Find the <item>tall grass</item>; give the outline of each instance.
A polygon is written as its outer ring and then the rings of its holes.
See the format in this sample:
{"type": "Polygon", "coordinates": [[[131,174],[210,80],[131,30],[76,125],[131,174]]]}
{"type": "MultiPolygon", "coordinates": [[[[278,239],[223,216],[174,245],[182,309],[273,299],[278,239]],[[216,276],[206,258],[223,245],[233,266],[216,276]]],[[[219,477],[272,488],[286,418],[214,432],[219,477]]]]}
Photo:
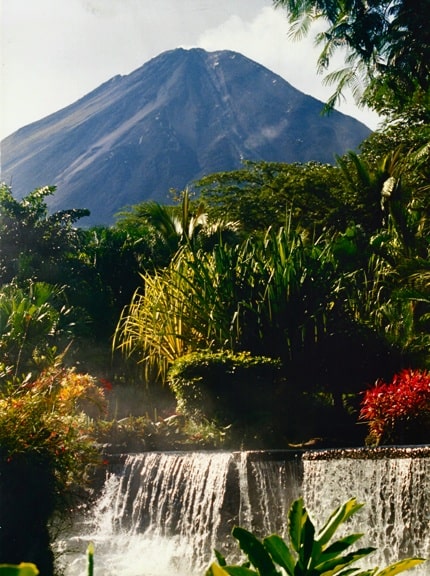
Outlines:
{"type": "Polygon", "coordinates": [[[136,292],[129,306],[124,309],[115,334],[114,346],[143,363],[148,374],[164,376],[169,365],[173,360],[187,353],[200,349],[228,349],[234,351],[245,350],[290,358],[309,341],[315,341],[325,329],[327,313],[331,305],[335,267],[328,242],[323,239],[313,242],[307,241],[297,232],[285,227],[276,231],[269,229],[263,238],[249,238],[239,245],[218,244],[210,253],[185,247],[180,250],[167,268],[152,274],[143,275],[143,288],[136,292]]]}

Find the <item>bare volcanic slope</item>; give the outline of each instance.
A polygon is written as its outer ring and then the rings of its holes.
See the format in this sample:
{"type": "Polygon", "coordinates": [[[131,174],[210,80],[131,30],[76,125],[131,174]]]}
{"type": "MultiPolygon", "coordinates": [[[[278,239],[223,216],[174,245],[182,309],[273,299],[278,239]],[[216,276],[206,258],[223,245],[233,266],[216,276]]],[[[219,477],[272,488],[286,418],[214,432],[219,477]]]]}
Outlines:
{"type": "Polygon", "coordinates": [[[11,185],[15,195],[20,198],[38,186],[57,185],[57,191],[51,202],[51,209],[88,208],[92,213],[84,224],[111,224],[118,209],[150,199],[167,203],[171,187],[180,190],[197,178],[211,173],[238,168],[243,159],[290,162],[318,161],[332,163],[335,155],[356,148],[370,133],[369,129],[357,120],[337,112],[321,117],[322,103],[300,92],[279,76],[240,54],[229,51],[207,52],[201,49],[176,49],[161,54],[127,76],[116,76],[71,105],[15,132],[1,142],[2,180],[11,185]]]}

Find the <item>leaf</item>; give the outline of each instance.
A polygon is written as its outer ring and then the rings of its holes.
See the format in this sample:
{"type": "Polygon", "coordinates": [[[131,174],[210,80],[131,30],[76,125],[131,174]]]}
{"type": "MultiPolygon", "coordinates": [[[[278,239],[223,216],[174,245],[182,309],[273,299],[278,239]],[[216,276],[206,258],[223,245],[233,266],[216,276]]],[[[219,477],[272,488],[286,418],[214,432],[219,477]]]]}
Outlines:
{"type": "Polygon", "coordinates": [[[393,576],[420,564],[427,560],[423,558],[408,558],[399,561],[383,569],[379,572],[377,572],[376,576],[393,576]]]}
{"type": "Polygon", "coordinates": [[[347,536],[336,541],[324,550],[319,556],[314,558],[316,562],[313,563],[313,567],[317,563],[322,563],[327,561],[338,556],[342,552],[361,538],[364,534],[352,534],[347,536]]]}
{"type": "Polygon", "coordinates": [[[375,548],[370,547],[364,548],[358,550],[339,558],[335,558],[323,563],[316,566],[315,568],[316,572],[322,576],[332,576],[337,573],[344,568],[352,564],[373,552],[375,548]]]}
{"type": "Polygon", "coordinates": [[[331,515],[319,534],[317,541],[323,546],[328,543],[339,526],[360,509],[364,505],[357,502],[356,498],[352,498],[336,509],[331,515]]]}
{"type": "Polygon", "coordinates": [[[290,576],[294,576],[295,559],[292,554],[290,550],[283,539],[279,535],[274,534],[264,539],[263,543],[275,562],[285,569],[290,576]]]}
{"type": "Polygon", "coordinates": [[[213,563],[209,568],[207,572],[207,576],[211,575],[212,576],[228,576],[229,574],[224,568],[215,563],[213,563]]]}
{"type": "Polygon", "coordinates": [[[230,575],[231,576],[259,576],[259,573],[247,567],[243,566],[226,566],[224,569],[226,573],[230,575]]]}
{"type": "Polygon", "coordinates": [[[0,564],[0,576],[36,576],[40,573],[35,564],[31,563],[20,563],[19,565],[5,564],[0,564]]]}
{"type": "Polygon", "coordinates": [[[303,503],[303,499],[300,498],[294,501],[290,509],[288,517],[289,517],[289,534],[291,543],[295,551],[299,554],[302,540],[302,528],[305,522],[307,517],[307,513],[303,503]]]}
{"type": "Polygon", "coordinates": [[[358,568],[350,568],[352,569],[343,570],[335,576],[376,576],[376,574],[377,568],[369,569],[357,572],[357,570],[361,570],[358,568]]]}
{"type": "Polygon", "coordinates": [[[314,526],[308,515],[306,515],[306,519],[304,525],[302,529],[302,535],[301,539],[302,541],[302,545],[300,553],[300,557],[302,564],[306,569],[312,556],[314,540],[315,530],[314,526]]]}
{"type": "Polygon", "coordinates": [[[239,527],[235,527],[232,532],[233,535],[239,542],[240,547],[248,557],[251,563],[259,572],[261,576],[278,576],[278,573],[270,557],[263,544],[251,533],[244,529],[239,527]]]}
{"type": "Polygon", "coordinates": [[[226,562],[225,558],[219,551],[215,549],[214,551],[217,561],[220,566],[226,566],[226,562]]]}

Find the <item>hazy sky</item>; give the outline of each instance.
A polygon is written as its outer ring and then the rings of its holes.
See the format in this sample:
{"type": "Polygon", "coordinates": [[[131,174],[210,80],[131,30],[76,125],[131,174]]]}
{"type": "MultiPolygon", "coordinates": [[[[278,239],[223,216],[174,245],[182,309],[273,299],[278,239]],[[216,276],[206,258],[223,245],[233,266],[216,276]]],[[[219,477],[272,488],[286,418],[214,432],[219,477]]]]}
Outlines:
{"type": "MultiPolygon", "coordinates": [[[[238,51],[280,75],[298,89],[324,101],[334,88],[322,86],[322,77],[316,74],[316,51],[311,38],[295,43],[288,38],[288,28],[284,11],[273,9],[271,0],[0,0],[1,12],[1,80],[0,93],[1,115],[0,133],[1,139],[21,127],[58,110],[73,102],[117,74],[128,74],[162,52],[179,47],[189,48],[198,46],[208,50],[228,49],[238,51]]],[[[348,102],[339,109],[355,117],[373,128],[377,127],[377,116],[369,111],[358,110],[349,97],[348,102]]]]}

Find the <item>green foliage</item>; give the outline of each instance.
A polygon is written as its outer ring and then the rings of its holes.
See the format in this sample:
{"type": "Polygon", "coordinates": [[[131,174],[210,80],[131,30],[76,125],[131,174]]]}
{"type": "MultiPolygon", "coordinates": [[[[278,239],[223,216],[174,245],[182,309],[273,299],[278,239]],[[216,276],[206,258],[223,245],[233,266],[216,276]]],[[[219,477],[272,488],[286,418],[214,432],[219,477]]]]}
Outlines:
{"type": "Polygon", "coordinates": [[[56,212],[49,215],[45,198],[55,192],[55,187],[51,186],[36,189],[19,201],[13,197],[11,189],[3,184],[0,189],[0,284],[11,282],[13,279],[24,280],[32,279],[53,283],[60,282],[62,268],[61,264],[71,251],[75,250],[79,244],[79,235],[73,224],[82,217],[88,215],[88,211],[75,209],[56,212]]]}
{"type": "MultiPolygon", "coordinates": [[[[394,153],[386,155],[379,163],[380,167],[379,183],[383,213],[383,221],[370,238],[368,248],[371,255],[362,270],[358,269],[350,275],[343,278],[342,282],[349,308],[359,324],[370,326],[387,341],[392,348],[400,351],[405,359],[405,363],[425,368],[429,366],[430,358],[428,354],[429,334],[429,304],[430,300],[428,278],[429,234],[428,209],[421,193],[404,177],[413,163],[418,164],[414,176],[422,183],[429,180],[420,163],[410,157],[405,160],[399,148],[394,153]]],[[[362,166],[363,160],[356,160],[362,166]]]]}
{"type": "Polygon", "coordinates": [[[94,424],[94,436],[99,444],[108,444],[112,446],[126,447],[130,451],[186,450],[195,449],[218,449],[223,447],[228,437],[229,430],[223,428],[205,419],[196,420],[186,418],[178,413],[164,418],[155,414],[152,418],[148,415],[136,417],[131,416],[119,419],[107,420],[97,420],[94,424]]]}
{"type": "Polygon", "coordinates": [[[323,242],[310,243],[289,228],[282,228],[277,231],[269,229],[263,238],[250,238],[239,246],[217,245],[211,253],[184,248],[166,269],[143,276],[146,291],[136,293],[129,307],[124,311],[115,335],[115,346],[164,375],[170,363],[184,354],[201,349],[241,351],[247,350],[254,354],[289,360],[315,342],[324,333],[327,310],[332,306],[332,290],[335,267],[328,245],[323,242]]]}
{"type": "Polygon", "coordinates": [[[336,227],[340,229],[344,228],[349,220],[347,199],[343,192],[340,172],[336,167],[312,162],[304,164],[289,164],[273,162],[255,162],[245,161],[241,170],[218,173],[204,177],[195,184],[207,206],[208,214],[213,218],[227,218],[234,221],[239,221],[243,230],[248,233],[258,231],[263,232],[269,227],[277,228],[285,225],[286,214],[291,218],[293,227],[308,230],[310,234],[320,234],[324,228],[336,227]]]}
{"type": "MultiPolygon", "coordinates": [[[[17,377],[29,371],[38,371],[53,363],[61,337],[68,334],[66,320],[71,310],[65,306],[63,290],[57,287],[41,282],[31,282],[26,289],[18,287],[14,284],[5,285],[0,288],[0,340],[1,364],[17,377]]],[[[0,374],[0,387],[2,379],[0,374]]]]}
{"type": "Polygon", "coordinates": [[[252,356],[244,352],[234,354],[228,351],[211,352],[207,351],[199,351],[184,356],[176,360],[169,369],[168,378],[169,385],[175,394],[178,412],[192,419],[202,420],[206,418],[222,425],[238,422],[242,424],[252,424],[257,427],[262,420],[269,422],[273,415],[273,404],[277,402],[276,390],[279,385],[280,371],[280,362],[270,358],[252,356]]]}
{"type": "Polygon", "coordinates": [[[342,47],[345,61],[344,67],[329,74],[325,79],[326,83],[336,84],[335,92],[328,101],[327,108],[331,109],[340,99],[346,87],[350,88],[357,101],[361,103],[370,103],[377,111],[397,110],[404,107],[420,98],[428,92],[429,84],[430,40],[428,29],[424,24],[428,11],[428,1],[413,4],[408,0],[400,0],[396,2],[375,0],[364,3],[351,0],[342,1],[274,0],[274,5],[286,8],[291,26],[291,35],[299,39],[309,32],[311,23],[316,20],[324,21],[324,28],[316,37],[317,43],[323,47],[316,64],[320,72],[327,70],[335,53],[342,47]]]}
{"type": "Polygon", "coordinates": [[[238,226],[236,222],[227,222],[224,214],[215,220],[209,220],[204,203],[193,201],[189,190],[185,189],[177,198],[179,205],[169,206],[150,201],[133,206],[129,210],[120,212],[117,227],[121,229],[136,229],[144,230],[150,237],[154,263],[159,266],[168,264],[175,254],[181,247],[186,246],[196,249],[201,248],[207,249],[212,246],[227,239],[235,241],[238,226]]]}
{"type": "Polygon", "coordinates": [[[5,564],[0,564],[0,576],[36,576],[40,573],[36,566],[32,563],[20,563],[19,565],[5,564]]]}
{"type": "Polygon", "coordinates": [[[152,259],[150,247],[146,236],[133,229],[119,228],[115,227],[95,227],[85,231],[81,231],[81,245],[77,260],[73,261],[74,276],[67,279],[68,286],[67,291],[70,302],[76,307],[84,311],[90,322],[86,331],[93,334],[100,340],[111,335],[123,307],[130,301],[135,290],[140,284],[140,271],[148,267],[152,269],[152,259]]]}
{"type": "Polygon", "coordinates": [[[393,576],[424,562],[422,558],[411,558],[402,560],[383,569],[362,569],[351,566],[376,550],[372,547],[360,548],[351,552],[344,553],[361,538],[363,534],[350,534],[332,542],[337,529],[362,507],[353,497],[335,510],[318,533],[304,505],[303,498],[293,502],[288,515],[288,530],[289,544],[278,535],[271,535],[261,540],[243,528],[235,527],[232,532],[247,559],[246,563],[239,565],[228,565],[224,557],[217,551],[218,564],[212,563],[205,576],[280,576],[282,568],[288,576],[347,576],[393,576]]]}
{"type": "Polygon", "coordinates": [[[8,385],[3,384],[0,394],[0,462],[2,466],[10,466],[15,462],[33,462],[42,463],[45,468],[52,471],[55,477],[57,494],[62,497],[77,483],[82,483],[88,464],[98,461],[98,453],[91,436],[92,424],[88,414],[97,415],[103,414],[105,403],[102,389],[90,375],[76,373],[71,369],[65,369],[58,365],[54,365],[33,379],[30,375],[20,382],[15,380],[8,385]]]}

